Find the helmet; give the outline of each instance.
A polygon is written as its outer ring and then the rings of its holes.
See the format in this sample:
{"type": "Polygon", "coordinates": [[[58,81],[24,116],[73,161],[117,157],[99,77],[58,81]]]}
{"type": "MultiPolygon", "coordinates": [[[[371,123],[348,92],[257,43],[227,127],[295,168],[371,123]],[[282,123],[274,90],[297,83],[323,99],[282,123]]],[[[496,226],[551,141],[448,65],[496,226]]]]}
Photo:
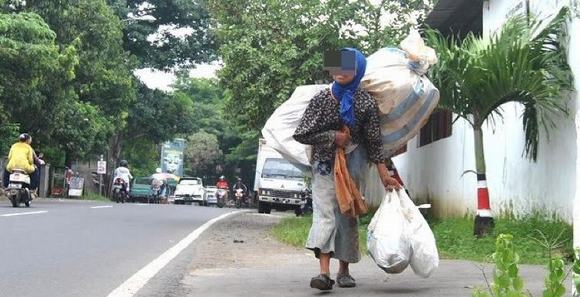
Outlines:
{"type": "Polygon", "coordinates": [[[23,133],[19,135],[19,141],[23,142],[26,141],[27,141],[32,138],[31,137],[28,133],[23,133]]]}
{"type": "Polygon", "coordinates": [[[120,166],[125,167],[129,166],[128,165],[128,161],[126,160],[121,160],[120,162],[120,166]]]}
{"type": "Polygon", "coordinates": [[[220,180],[224,180],[225,179],[225,175],[224,177],[223,175],[219,177],[220,180]]]}
{"type": "Polygon", "coordinates": [[[239,182],[243,181],[242,180],[242,178],[238,177],[237,180],[239,182]]]}
{"type": "Polygon", "coordinates": [[[156,168],[156,173],[162,173],[162,169],[160,168],[156,168]]]}

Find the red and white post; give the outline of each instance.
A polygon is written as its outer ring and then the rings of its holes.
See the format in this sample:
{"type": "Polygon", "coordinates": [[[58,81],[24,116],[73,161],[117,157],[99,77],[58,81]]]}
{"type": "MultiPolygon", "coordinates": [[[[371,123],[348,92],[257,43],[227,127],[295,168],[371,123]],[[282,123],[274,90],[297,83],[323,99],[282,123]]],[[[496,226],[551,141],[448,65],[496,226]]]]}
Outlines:
{"type": "Polygon", "coordinates": [[[474,235],[480,237],[485,235],[491,233],[494,226],[494,222],[491,211],[489,193],[485,174],[477,174],[478,185],[477,198],[477,214],[475,219],[474,228],[474,235]]]}

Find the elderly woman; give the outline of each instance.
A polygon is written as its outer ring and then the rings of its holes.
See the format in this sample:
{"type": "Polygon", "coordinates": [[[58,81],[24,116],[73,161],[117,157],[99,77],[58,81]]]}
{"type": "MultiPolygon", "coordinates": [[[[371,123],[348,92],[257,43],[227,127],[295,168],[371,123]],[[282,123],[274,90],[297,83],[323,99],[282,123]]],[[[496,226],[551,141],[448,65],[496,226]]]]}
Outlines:
{"type": "Polygon", "coordinates": [[[380,123],[376,101],[367,93],[359,88],[360,81],[364,75],[366,67],[366,59],[360,51],[350,48],[341,49],[355,54],[355,70],[351,73],[341,73],[333,74],[334,83],[331,88],[323,90],[312,98],[294,135],[296,141],[313,146],[313,220],[306,245],[307,249],[313,250],[320,263],[320,275],[311,279],[310,287],[322,290],[332,290],[335,281],[330,278],[330,258],[338,259],[340,264],[337,276],[338,287],[356,287],[355,279],[349,273],[349,263],[357,263],[360,259],[358,240],[358,218],[343,215],[340,211],[336,197],[334,174],[334,160],[337,147],[343,148],[357,146],[355,150],[348,152],[347,158],[349,171],[356,181],[357,172],[351,168],[351,164],[369,161],[377,165],[382,184],[388,189],[397,189],[401,187],[395,178],[390,177],[384,162],[383,148],[380,130],[380,123]]]}

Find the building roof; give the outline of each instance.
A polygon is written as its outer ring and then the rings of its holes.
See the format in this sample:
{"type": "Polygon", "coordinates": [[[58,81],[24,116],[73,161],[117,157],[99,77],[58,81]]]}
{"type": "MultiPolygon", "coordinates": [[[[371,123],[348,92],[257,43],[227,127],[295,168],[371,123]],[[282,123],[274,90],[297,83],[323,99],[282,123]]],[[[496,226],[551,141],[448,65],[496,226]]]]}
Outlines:
{"type": "Polygon", "coordinates": [[[482,31],[482,22],[483,0],[439,0],[432,11],[430,12],[425,21],[426,25],[431,27],[437,29],[444,34],[450,34],[454,33],[464,37],[469,31],[479,35],[482,31]]]}

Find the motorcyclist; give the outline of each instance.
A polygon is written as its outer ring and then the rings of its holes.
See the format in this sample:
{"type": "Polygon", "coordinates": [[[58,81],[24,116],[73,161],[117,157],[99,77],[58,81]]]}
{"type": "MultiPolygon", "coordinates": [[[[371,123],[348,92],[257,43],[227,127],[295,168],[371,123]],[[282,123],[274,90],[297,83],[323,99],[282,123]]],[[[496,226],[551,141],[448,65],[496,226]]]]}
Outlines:
{"type": "Polygon", "coordinates": [[[114,181],[118,178],[121,178],[125,183],[125,189],[126,193],[129,193],[130,189],[130,182],[133,177],[130,172],[128,168],[128,161],[124,160],[122,160],[119,167],[115,169],[113,181],[114,181]]]}
{"type": "MultiPolygon", "coordinates": [[[[3,187],[8,187],[10,175],[15,169],[24,170],[30,177],[30,190],[35,196],[39,183],[40,170],[35,166],[36,154],[31,146],[32,138],[28,133],[24,133],[19,136],[19,140],[17,143],[13,144],[9,152],[7,165],[4,171],[3,178],[3,187]]],[[[38,159],[38,164],[41,165],[45,162],[38,159]]]]}
{"type": "Polygon", "coordinates": [[[218,189],[222,189],[229,190],[229,185],[226,179],[225,180],[225,176],[221,175],[219,179],[217,183],[216,182],[216,186],[218,189]]]}
{"type": "Polygon", "coordinates": [[[245,184],[243,184],[242,179],[238,177],[237,180],[236,185],[235,183],[233,187],[233,191],[235,194],[236,190],[240,189],[244,190],[243,191],[245,197],[248,193],[248,190],[245,184]]]}
{"type": "Polygon", "coordinates": [[[160,168],[156,168],[156,172],[152,176],[151,186],[154,187],[159,187],[159,195],[163,197],[165,189],[166,181],[166,176],[162,173],[162,169],[160,168]]]}

